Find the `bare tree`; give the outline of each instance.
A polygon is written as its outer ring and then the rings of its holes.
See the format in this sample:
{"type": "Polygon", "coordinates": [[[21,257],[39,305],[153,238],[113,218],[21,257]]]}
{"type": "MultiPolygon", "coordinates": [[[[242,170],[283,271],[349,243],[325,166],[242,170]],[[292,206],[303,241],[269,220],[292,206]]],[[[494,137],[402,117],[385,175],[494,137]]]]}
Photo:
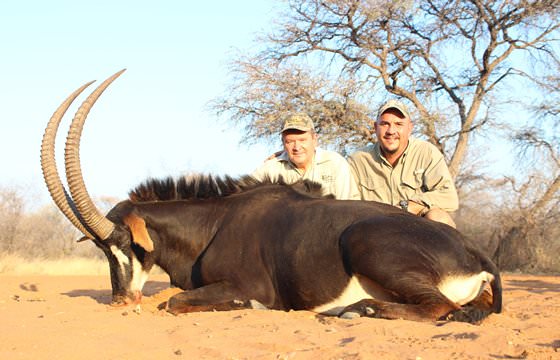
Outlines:
{"type": "Polygon", "coordinates": [[[12,188],[0,188],[0,246],[3,251],[12,252],[16,247],[18,239],[18,230],[19,228],[25,213],[25,201],[19,190],[12,188]]]}
{"type": "Polygon", "coordinates": [[[511,79],[528,78],[546,78],[542,72],[550,68],[543,65],[558,62],[552,43],[558,35],[559,1],[470,0],[388,1],[361,0],[287,0],[287,12],[280,17],[279,25],[264,40],[267,47],[255,56],[241,57],[233,64],[235,82],[224,98],[216,100],[213,106],[220,113],[228,113],[233,120],[246,126],[247,139],[258,139],[276,133],[283,113],[290,110],[305,110],[314,114],[323,133],[332,135],[326,139],[339,146],[349,143],[362,144],[372,140],[371,124],[377,105],[389,95],[405,99],[417,110],[417,120],[421,133],[447,155],[451,174],[458,176],[465,157],[471,134],[499,115],[498,103],[510,101],[511,79]]]}
{"type": "Polygon", "coordinates": [[[322,141],[335,145],[341,151],[347,145],[357,143],[366,143],[370,141],[374,132],[368,108],[355,100],[357,85],[350,78],[343,81],[334,81],[323,74],[303,65],[294,64],[269,66],[269,61],[259,63],[243,57],[233,64],[233,71],[239,76],[239,80],[234,83],[227,93],[231,95],[215,101],[212,106],[219,112],[228,112],[234,121],[245,126],[245,137],[241,140],[249,143],[273,135],[275,139],[284,117],[290,112],[305,111],[318,123],[318,131],[322,136],[322,141]]]}
{"type": "MultiPolygon", "coordinates": [[[[521,130],[515,131],[512,137],[518,151],[520,168],[527,176],[523,179],[508,179],[512,196],[508,202],[510,210],[502,211],[500,218],[503,223],[500,232],[496,238],[495,258],[502,268],[510,269],[541,270],[551,270],[560,271],[560,266],[557,254],[560,249],[560,241],[557,236],[560,232],[559,220],[560,192],[560,136],[558,132],[560,125],[560,77],[554,74],[544,79],[532,78],[542,89],[541,101],[535,104],[527,104],[533,111],[533,116],[527,125],[521,130]]],[[[556,70],[558,74],[560,66],[557,62],[556,70]]]]}
{"type": "Polygon", "coordinates": [[[76,241],[78,234],[58,210],[53,206],[49,204],[35,211],[26,213],[21,222],[18,233],[19,242],[14,251],[25,258],[60,258],[71,255],[76,254],[76,241]]]}
{"type": "Polygon", "coordinates": [[[400,98],[413,107],[417,134],[434,144],[444,153],[462,197],[458,223],[462,230],[484,244],[506,268],[513,268],[540,255],[552,236],[560,231],[552,219],[558,219],[558,137],[560,102],[558,45],[560,2],[556,0],[538,1],[514,0],[396,0],[286,0],[286,12],[280,16],[275,28],[261,39],[266,46],[257,54],[240,56],[232,63],[233,81],[225,96],[214,101],[213,108],[236,123],[244,125],[248,142],[276,135],[284,114],[289,111],[306,111],[312,114],[322,135],[322,142],[336,146],[340,150],[373,142],[373,124],[379,104],[389,98],[400,98]],[[517,148],[523,150],[518,162],[528,164],[519,178],[493,179],[480,173],[483,153],[471,156],[478,150],[470,146],[474,134],[482,134],[493,125],[501,125],[502,134],[512,133],[517,148]]]}
{"type": "Polygon", "coordinates": [[[506,182],[509,187],[510,197],[491,217],[497,224],[491,237],[493,244],[489,252],[494,254],[493,256],[500,268],[507,270],[541,271],[546,270],[560,271],[560,265],[557,254],[560,249],[560,242],[556,235],[560,232],[558,224],[560,213],[557,209],[560,204],[560,197],[557,190],[553,193],[558,174],[551,179],[548,174],[534,174],[525,181],[519,182],[511,178],[506,182]]]}
{"type": "MultiPolygon", "coordinates": [[[[16,254],[26,258],[60,258],[70,256],[76,256],[93,257],[102,255],[91,242],[80,243],[75,242],[80,237],[78,231],[67,220],[54,205],[45,205],[35,210],[28,197],[29,191],[25,192],[17,187],[0,187],[0,253],[16,254]]],[[[102,206],[115,201],[112,199],[100,199],[102,206]]]]}

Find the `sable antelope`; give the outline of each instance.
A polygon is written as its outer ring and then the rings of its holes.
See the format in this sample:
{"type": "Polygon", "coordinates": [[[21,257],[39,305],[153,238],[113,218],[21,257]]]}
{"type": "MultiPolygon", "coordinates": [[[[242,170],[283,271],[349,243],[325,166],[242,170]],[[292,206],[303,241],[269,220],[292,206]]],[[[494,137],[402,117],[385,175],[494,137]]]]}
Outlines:
{"type": "Polygon", "coordinates": [[[138,302],[150,269],[156,264],[169,274],[171,283],[185,290],[168,300],[167,309],[173,313],[209,310],[225,310],[259,303],[270,309],[303,309],[332,315],[355,314],[384,318],[434,321],[450,314],[460,314],[463,308],[479,309],[483,315],[501,311],[502,293],[499,273],[493,262],[452,227],[415,216],[389,205],[367,201],[345,201],[307,195],[289,186],[257,181],[247,176],[239,179],[197,176],[187,179],[148,180],[130,192],[130,198],[119,203],[104,216],[99,212],[87,192],[81,172],[79,153],[80,137],[88,112],[104,90],[122,71],[106,80],[83,102],[70,125],[65,150],[65,167],[69,193],[65,189],[55,167],[54,146],[58,124],[71,103],[90,83],[83,86],[70,95],[55,112],[48,124],[43,138],[41,158],[44,177],[53,200],[70,221],[105,253],[109,262],[114,304],[138,302]]]}

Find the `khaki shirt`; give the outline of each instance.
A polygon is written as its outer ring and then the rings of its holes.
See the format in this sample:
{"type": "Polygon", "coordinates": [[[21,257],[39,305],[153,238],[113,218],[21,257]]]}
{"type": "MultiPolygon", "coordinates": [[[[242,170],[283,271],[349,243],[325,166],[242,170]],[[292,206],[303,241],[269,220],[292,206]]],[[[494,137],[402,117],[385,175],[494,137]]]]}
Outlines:
{"type": "Polygon", "coordinates": [[[456,189],[443,156],[437,148],[428,142],[417,139],[411,138],[405,151],[398,161],[394,168],[390,164],[382,155],[378,144],[373,145],[365,151],[359,151],[351,155],[348,160],[349,164],[363,200],[377,201],[397,206],[401,200],[411,200],[429,207],[436,207],[448,211],[455,211],[458,207],[458,198],[456,189]]]}
{"type": "Polygon", "coordinates": [[[347,161],[338,153],[317,148],[311,168],[304,172],[293,165],[289,159],[288,154],[285,152],[275,158],[268,160],[251,175],[261,181],[268,177],[273,181],[277,181],[280,175],[286,183],[291,184],[306,179],[321,184],[323,195],[331,194],[337,199],[361,199],[356,184],[352,177],[347,161]]]}

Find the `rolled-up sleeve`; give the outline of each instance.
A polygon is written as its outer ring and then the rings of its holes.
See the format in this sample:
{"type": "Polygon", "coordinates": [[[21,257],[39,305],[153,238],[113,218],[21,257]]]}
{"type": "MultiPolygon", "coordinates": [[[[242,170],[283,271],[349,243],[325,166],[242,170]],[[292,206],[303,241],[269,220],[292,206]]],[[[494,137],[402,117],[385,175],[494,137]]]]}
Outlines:
{"type": "Polygon", "coordinates": [[[458,197],[455,185],[443,156],[437,149],[432,148],[430,157],[432,160],[425,168],[422,177],[422,192],[416,193],[411,200],[424,204],[431,208],[436,207],[448,211],[454,211],[458,209],[458,197]]]}

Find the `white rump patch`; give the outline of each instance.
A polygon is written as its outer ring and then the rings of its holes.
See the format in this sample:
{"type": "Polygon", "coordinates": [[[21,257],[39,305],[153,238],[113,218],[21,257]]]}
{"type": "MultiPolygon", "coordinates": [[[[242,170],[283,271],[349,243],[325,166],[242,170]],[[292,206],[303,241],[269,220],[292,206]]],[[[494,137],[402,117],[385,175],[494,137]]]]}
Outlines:
{"type": "Polygon", "coordinates": [[[327,303],[314,308],[310,311],[312,311],[329,315],[338,315],[342,312],[344,308],[361,300],[366,299],[390,300],[390,295],[380,287],[368,279],[358,275],[352,276],[343,292],[335,299],[327,303]]]}
{"type": "Polygon", "coordinates": [[[446,296],[450,300],[460,305],[466,304],[475,299],[483,290],[486,284],[494,280],[494,276],[486,271],[482,271],[481,273],[468,276],[450,276],[442,280],[438,286],[439,291],[446,296]]]}

